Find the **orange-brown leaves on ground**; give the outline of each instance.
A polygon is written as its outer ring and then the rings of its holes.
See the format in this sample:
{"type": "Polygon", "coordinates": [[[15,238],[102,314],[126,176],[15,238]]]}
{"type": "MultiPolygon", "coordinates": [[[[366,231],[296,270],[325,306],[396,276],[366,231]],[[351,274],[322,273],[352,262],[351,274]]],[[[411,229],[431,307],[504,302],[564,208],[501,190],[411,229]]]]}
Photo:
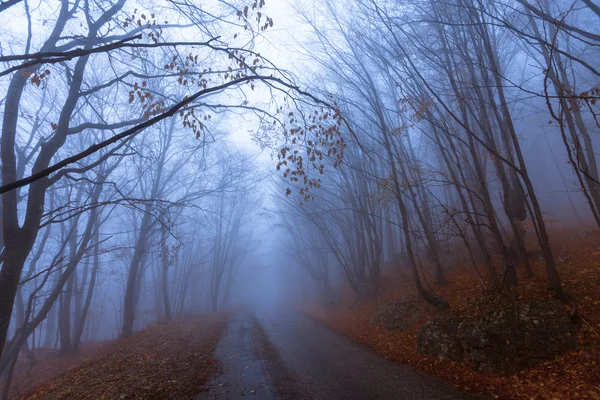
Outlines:
{"type": "Polygon", "coordinates": [[[203,390],[207,381],[216,371],[217,367],[212,358],[214,351],[229,318],[229,314],[206,314],[197,316],[191,316],[172,321],[167,324],[158,324],[114,345],[107,350],[100,356],[73,367],[57,378],[40,386],[23,398],[30,399],[91,399],[112,398],[121,399],[144,398],[177,399],[190,399],[203,390]]]}
{"type": "MultiPolygon", "coordinates": [[[[421,326],[436,314],[436,310],[422,301],[418,304],[418,319],[405,332],[389,331],[379,326],[370,326],[371,316],[384,305],[394,300],[416,296],[412,281],[402,281],[396,278],[391,271],[379,297],[357,304],[353,292],[347,288],[342,288],[340,304],[327,308],[315,304],[305,307],[301,310],[314,319],[355,341],[367,345],[382,356],[395,361],[411,364],[420,370],[440,377],[452,382],[461,389],[478,393],[484,393],[499,399],[600,399],[600,249],[600,234],[596,231],[586,231],[554,227],[552,237],[559,270],[567,291],[575,298],[582,321],[578,325],[578,348],[554,359],[512,375],[493,374],[475,372],[469,362],[454,363],[427,357],[417,351],[417,335],[421,326]]],[[[502,295],[484,296],[476,275],[466,263],[457,265],[446,275],[449,283],[445,285],[435,285],[432,279],[428,279],[435,290],[450,303],[450,308],[443,315],[483,314],[494,307],[537,299],[553,300],[553,293],[546,289],[545,270],[541,259],[534,254],[532,261],[536,275],[532,278],[525,277],[525,272],[519,269],[520,284],[510,293],[502,295]]]]}
{"type": "Polygon", "coordinates": [[[72,355],[58,356],[58,350],[50,348],[37,348],[33,350],[33,365],[31,360],[25,356],[19,357],[16,365],[14,374],[10,389],[9,398],[20,398],[23,394],[44,383],[52,380],[69,370],[89,360],[94,359],[109,351],[113,348],[114,342],[98,342],[85,344],[81,346],[78,354],[72,355]]]}

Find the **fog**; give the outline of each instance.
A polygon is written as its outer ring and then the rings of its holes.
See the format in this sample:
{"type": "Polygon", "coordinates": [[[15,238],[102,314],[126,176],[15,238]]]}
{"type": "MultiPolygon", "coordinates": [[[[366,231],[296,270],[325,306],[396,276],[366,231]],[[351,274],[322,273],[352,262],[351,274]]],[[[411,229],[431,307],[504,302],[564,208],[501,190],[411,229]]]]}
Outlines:
{"type": "Polygon", "coordinates": [[[34,348],[46,348],[70,355],[87,343],[125,338],[154,324],[187,315],[237,310],[245,307],[290,306],[316,301],[333,304],[344,286],[360,300],[376,297],[390,271],[399,271],[412,278],[422,298],[441,309],[448,303],[430,289],[426,279],[443,283],[457,248],[464,249],[464,263],[477,270],[484,291],[493,292],[518,284],[516,269],[531,269],[528,254],[538,250],[545,266],[549,286],[559,299],[567,301],[549,240],[555,226],[600,227],[600,188],[598,165],[600,74],[600,8],[588,0],[413,1],[339,0],[293,2],[263,1],[71,1],[11,0],[1,2],[0,70],[1,168],[0,372],[9,378],[16,358],[34,348]]]}

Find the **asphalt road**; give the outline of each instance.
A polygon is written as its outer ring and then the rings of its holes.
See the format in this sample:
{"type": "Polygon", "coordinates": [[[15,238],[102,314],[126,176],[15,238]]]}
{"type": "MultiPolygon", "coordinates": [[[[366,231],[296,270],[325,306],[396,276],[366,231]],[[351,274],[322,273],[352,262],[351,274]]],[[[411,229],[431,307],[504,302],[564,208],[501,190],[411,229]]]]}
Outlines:
{"type": "Polygon", "coordinates": [[[196,400],[233,399],[255,398],[260,400],[283,399],[296,399],[359,400],[370,399],[421,400],[475,399],[476,397],[459,391],[451,385],[440,380],[420,373],[408,366],[392,362],[375,354],[365,347],[352,342],[297,313],[286,309],[243,311],[231,319],[227,328],[216,349],[215,358],[220,366],[220,373],[210,381],[207,392],[197,395],[196,400]]]}

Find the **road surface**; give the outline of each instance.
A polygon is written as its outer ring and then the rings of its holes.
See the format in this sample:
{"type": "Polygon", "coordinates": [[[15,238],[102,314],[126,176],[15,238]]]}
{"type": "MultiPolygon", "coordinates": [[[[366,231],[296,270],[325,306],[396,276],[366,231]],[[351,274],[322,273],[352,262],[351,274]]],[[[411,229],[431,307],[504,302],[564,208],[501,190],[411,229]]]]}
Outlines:
{"type": "Polygon", "coordinates": [[[197,395],[196,400],[236,399],[285,400],[290,399],[363,400],[367,399],[424,400],[477,399],[473,396],[462,392],[449,384],[435,378],[421,374],[410,367],[384,359],[362,346],[350,341],[304,316],[286,309],[243,311],[232,318],[216,349],[215,358],[220,366],[220,373],[210,381],[207,392],[197,395]]]}

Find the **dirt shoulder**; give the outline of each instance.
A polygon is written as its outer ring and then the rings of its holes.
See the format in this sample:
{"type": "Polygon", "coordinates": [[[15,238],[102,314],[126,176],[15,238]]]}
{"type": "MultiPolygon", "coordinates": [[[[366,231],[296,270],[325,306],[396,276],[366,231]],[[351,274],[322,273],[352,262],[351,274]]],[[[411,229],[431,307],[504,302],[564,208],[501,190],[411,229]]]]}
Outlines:
{"type": "Polygon", "coordinates": [[[136,398],[155,399],[190,399],[203,390],[207,381],[216,372],[217,367],[213,359],[214,350],[229,319],[229,315],[219,314],[186,317],[166,324],[160,324],[135,334],[131,338],[121,341],[101,356],[72,368],[52,381],[38,387],[23,398],[27,399],[131,399],[136,398]]]}
{"type": "MultiPolygon", "coordinates": [[[[578,348],[556,358],[515,374],[480,373],[473,370],[468,362],[453,363],[425,356],[417,351],[417,335],[421,326],[439,312],[420,302],[418,316],[405,331],[388,330],[380,326],[371,326],[371,316],[391,301],[416,297],[412,281],[401,282],[388,277],[388,284],[380,296],[375,299],[357,304],[353,297],[344,294],[340,303],[334,306],[325,308],[315,304],[303,306],[300,311],[322,324],[354,341],[366,345],[382,356],[394,361],[409,364],[426,373],[437,376],[454,383],[458,388],[477,393],[484,393],[500,399],[600,399],[600,250],[600,235],[595,233],[584,235],[565,235],[556,237],[555,252],[560,255],[559,271],[566,289],[575,297],[583,320],[577,326],[578,348]]],[[[513,293],[503,296],[484,296],[474,273],[466,266],[456,268],[447,275],[449,284],[432,287],[449,302],[451,307],[441,316],[476,315],[505,303],[509,304],[537,300],[553,300],[552,293],[546,290],[544,269],[542,263],[536,259],[534,265],[536,276],[532,278],[520,277],[520,283],[513,293]]]]}

